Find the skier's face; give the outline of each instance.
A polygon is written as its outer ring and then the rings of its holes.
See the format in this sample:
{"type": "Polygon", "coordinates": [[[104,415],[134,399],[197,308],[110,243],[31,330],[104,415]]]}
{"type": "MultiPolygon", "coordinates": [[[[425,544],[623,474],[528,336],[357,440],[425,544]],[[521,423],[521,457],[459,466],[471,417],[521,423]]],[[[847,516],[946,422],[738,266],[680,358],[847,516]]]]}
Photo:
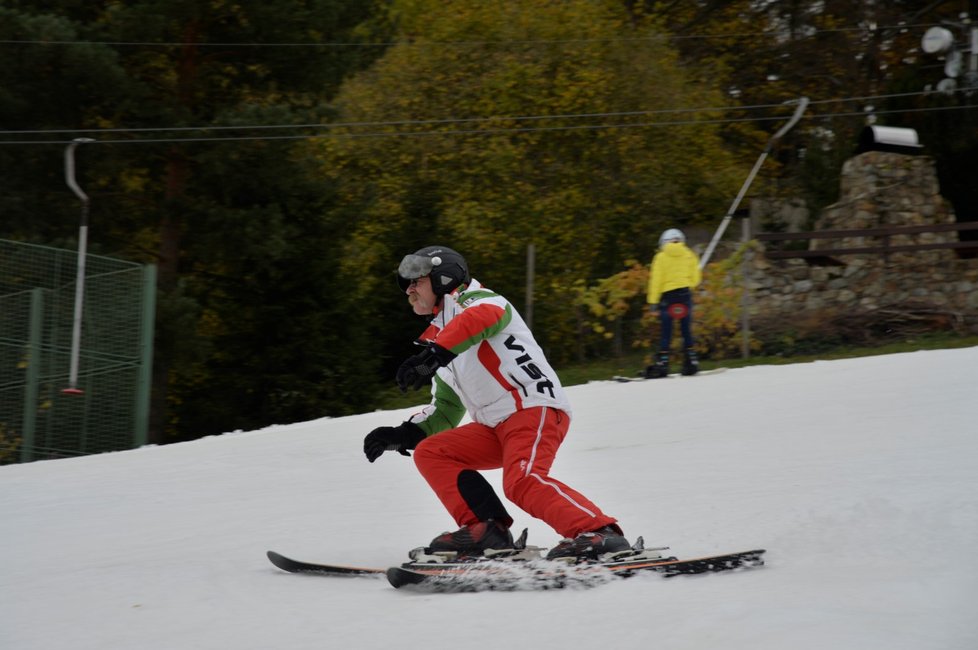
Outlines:
{"type": "Polygon", "coordinates": [[[407,286],[406,293],[416,315],[428,315],[432,314],[437,301],[436,297],[432,289],[429,276],[424,276],[413,281],[407,286]]]}

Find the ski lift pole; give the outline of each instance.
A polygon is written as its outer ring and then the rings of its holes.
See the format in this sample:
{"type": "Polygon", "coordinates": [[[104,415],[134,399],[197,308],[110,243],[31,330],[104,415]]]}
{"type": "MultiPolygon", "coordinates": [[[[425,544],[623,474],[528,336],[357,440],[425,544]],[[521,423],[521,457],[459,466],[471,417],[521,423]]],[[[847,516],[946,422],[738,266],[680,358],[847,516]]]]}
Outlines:
{"type": "Polygon", "coordinates": [[[77,267],[72,338],[70,357],[69,386],[61,391],[65,394],[80,395],[84,392],[78,388],[78,379],[82,317],[84,300],[85,266],[87,249],[89,198],[76,182],[74,152],[79,144],[94,142],[92,138],[76,138],[65,148],[65,176],[67,185],[78,196],[82,203],[79,234],[77,267]]]}
{"type": "Polygon", "coordinates": [[[808,97],[802,97],[791,102],[797,101],[798,105],[790,120],[770,138],[764,150],[758,159],[746,180],[722,221],[701,259],[700,268],[705,268],[715,248],[722,237],[729,223],[763,163],[773,147],[774,143],[792,128],[799,121],[809,102],[808,97]]]}

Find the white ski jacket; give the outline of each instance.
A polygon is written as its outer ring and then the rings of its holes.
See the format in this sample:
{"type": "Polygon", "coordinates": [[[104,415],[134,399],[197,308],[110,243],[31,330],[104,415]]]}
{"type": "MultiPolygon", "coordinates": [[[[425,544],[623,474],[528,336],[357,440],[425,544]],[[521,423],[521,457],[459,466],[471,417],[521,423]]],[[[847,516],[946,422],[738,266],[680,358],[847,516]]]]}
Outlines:
{"type": "Polygon", "coordinates": [[[420,337],[420,341],[432,341],[458,355],[450,364],[438,370],[432,382],[432,402],[420,412],[408,418],[429,435],[457,426],[466,412],[476,422],[494,427],[517,411],[530,407],[543,406],[561,410],[570,416],[570,404],[557,376],[521,316],[506,298],[486,288],[474,279],[469,284],[445,295],[428,328],[420,337]]]}

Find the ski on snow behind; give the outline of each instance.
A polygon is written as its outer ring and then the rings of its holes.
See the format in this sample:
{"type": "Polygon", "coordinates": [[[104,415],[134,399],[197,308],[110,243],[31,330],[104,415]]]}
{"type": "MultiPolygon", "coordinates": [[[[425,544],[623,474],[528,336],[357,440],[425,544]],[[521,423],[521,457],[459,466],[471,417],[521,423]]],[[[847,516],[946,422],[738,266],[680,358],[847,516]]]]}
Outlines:
{"type": "MultiPolygon", "coordinates": [[[[687,377],[703,376],[706,375],[717,374],[729,370],[725,366],[708,370],[700,370],[696,373],[692,375],[684,375],[681,373],[671,373],[664,378],[687,377]]],[[[654,378],[648,378],[642,375],[631,376],[617,375],[612,376],[613,380],[621,383],[646,381],[654,378]]]]}
{"type": "Polygon", "coordinates": [[[619,578],[626,578],[645,572],[656,572],[666,577],[727,571],[764,565],[763,548],[748,551],[687,559],[668,558],[634,559],[625,558],[615,560],[569,564],[557,561],[533,560],[525,562],[492,560],[433,564],[410,563],[386,570],[388,580],[396,589],[405,587],[418,591],[441,593],[487,591],[539,590],[594,587],[619,578]]]}

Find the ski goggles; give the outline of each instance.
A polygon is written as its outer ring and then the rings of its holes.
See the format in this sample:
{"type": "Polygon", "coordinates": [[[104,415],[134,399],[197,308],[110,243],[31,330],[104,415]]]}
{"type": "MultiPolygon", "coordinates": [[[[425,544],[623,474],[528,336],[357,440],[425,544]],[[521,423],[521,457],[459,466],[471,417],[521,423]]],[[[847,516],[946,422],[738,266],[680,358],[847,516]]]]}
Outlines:
{"type": "Polygon", "coordinates": [[[407,280],[413,280],[430,274],[435,266],[439,265],[442,260],[438,256],[430,257],[421,255],[409,254],[403,258],[398,268],[398,275],[407,280]]]}
{"type": "Polygon", "coordinates": [[[412,283],[420,278],[430,275],[435,265],[441,262],[440,258],[409,254],[403,258],[398,268],[398,282],[402,290],[406,290],[412,283]]]}

